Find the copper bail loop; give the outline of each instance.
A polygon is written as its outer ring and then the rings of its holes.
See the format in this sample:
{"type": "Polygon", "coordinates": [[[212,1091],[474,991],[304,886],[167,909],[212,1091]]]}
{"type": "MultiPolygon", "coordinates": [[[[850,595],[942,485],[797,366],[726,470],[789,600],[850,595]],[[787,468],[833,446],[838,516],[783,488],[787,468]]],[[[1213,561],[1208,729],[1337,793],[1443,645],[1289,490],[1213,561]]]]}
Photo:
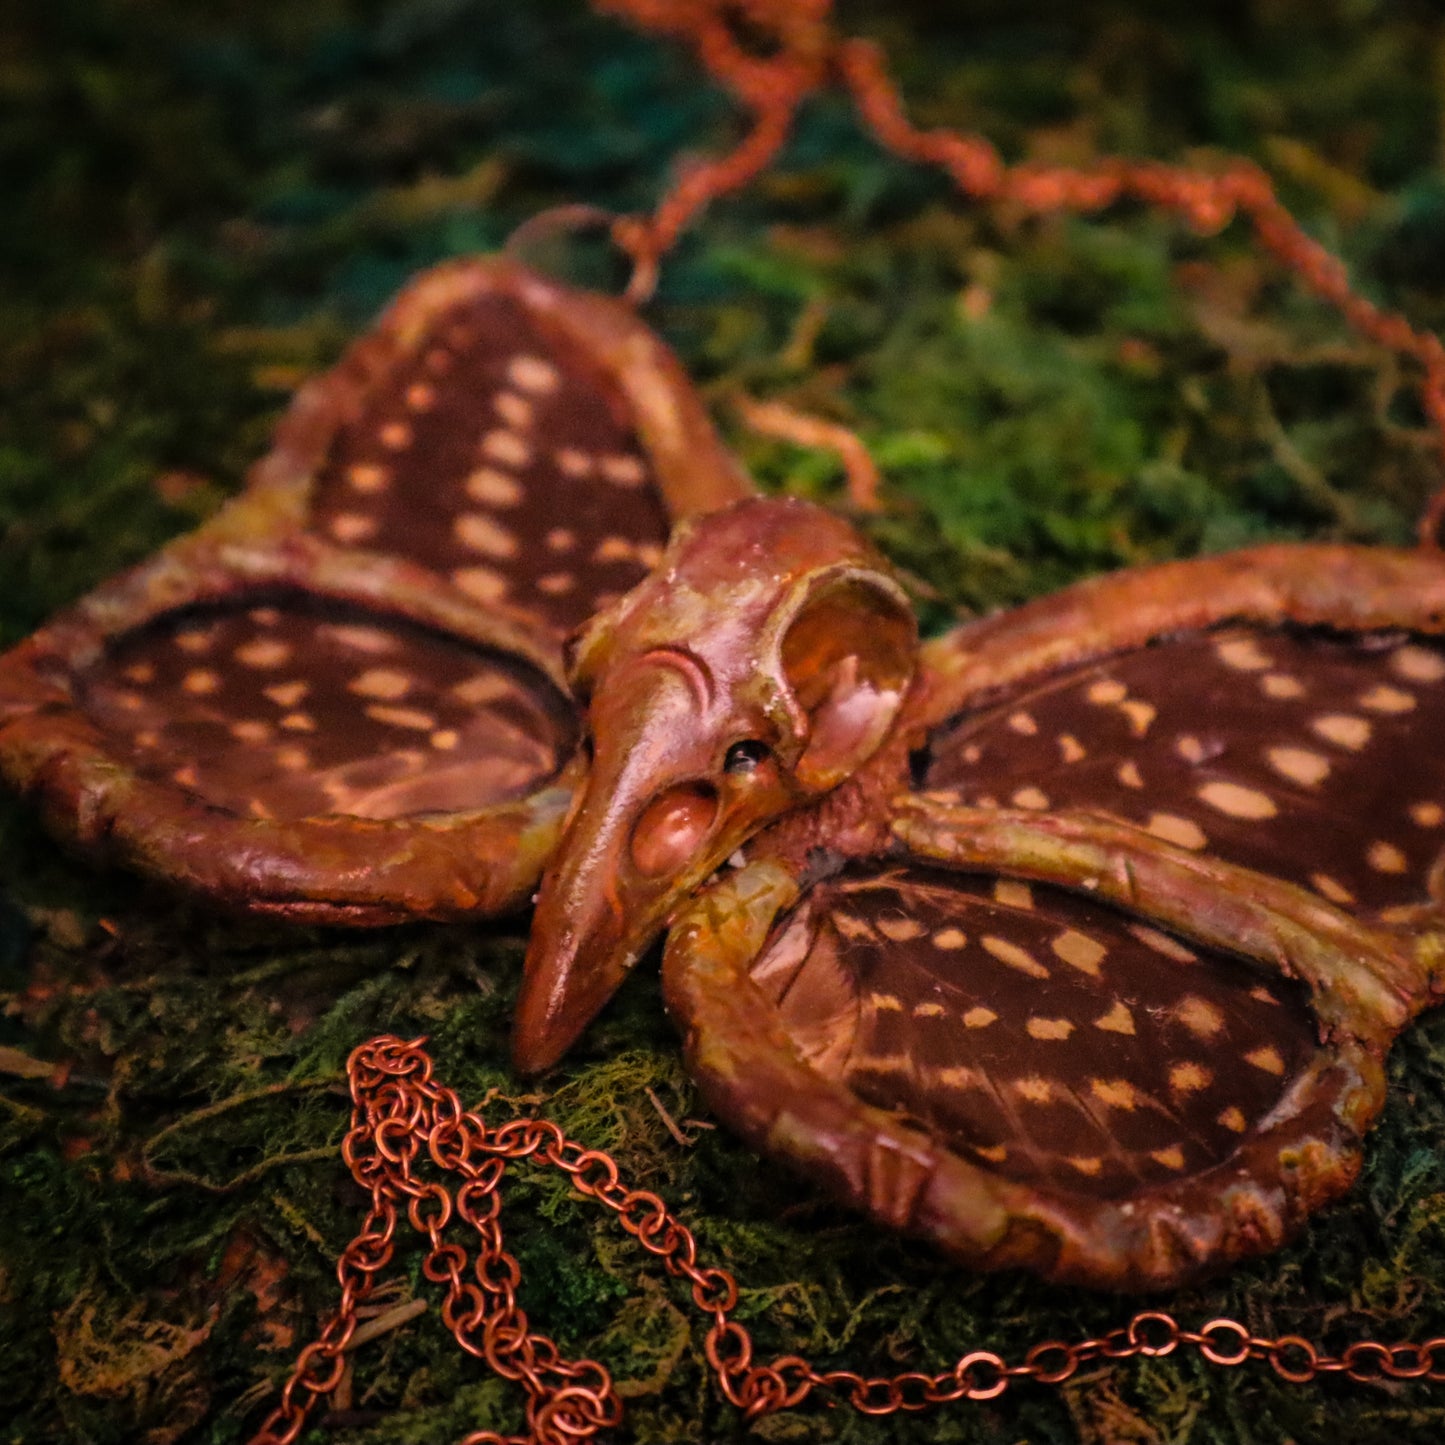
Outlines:
{"type": "Polygon", "coordinates": [[[632,306],[643,305],[655,292],[658,276],[658,249],[652,238],[651,227],[641,218],[621,214],[582,202],[546,208],[521,222],[508,236],[502,247],[503,253],[514,260],[527,264],[526,251],[535,243],[560,235],[605,229],[614,246],[631,260],[632,271],[621,295],[632,306]]]}

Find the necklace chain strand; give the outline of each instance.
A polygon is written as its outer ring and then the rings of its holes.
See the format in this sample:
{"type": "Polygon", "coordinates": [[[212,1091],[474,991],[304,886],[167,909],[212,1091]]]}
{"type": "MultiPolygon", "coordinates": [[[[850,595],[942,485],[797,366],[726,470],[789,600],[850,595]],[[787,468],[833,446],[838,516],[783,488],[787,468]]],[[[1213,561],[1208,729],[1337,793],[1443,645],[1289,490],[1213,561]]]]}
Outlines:
{"type": "MultiPolygon", "coordinates": [[[[1436,439],[1435,456],[1445,468],[1445,346],[1435,334],[1417,329],[1400,313],[1383,310],[1354,290],[1343,262],[1308,234],[1279,199],[1270,177],[1254,163],[1237,159],[1217,172],[1114,157],[1085,168],[1006,164],[986,137],[941,129],[922,131],[912,124],[879,47],[864,39],[837,36],[830,25],[831,0],[594,0],[599,8],[621,14],[639,27],[689,42],[707,72],[752,112],[752,126],[731,153],[688,169],[648,217],[622,216],[613,226],[614,241],[634,259],[633,299],[645,299],[654,285],[659,262],[686,226],[714,200],[745,187],[778,155],[802,103],[831,80],[847,90],[864,125],[884,149],[908,161],[944,170],[963,194],[978,202],[1008,202],[1033,212],[1099,212],[1126,198],[1174,213],[1205,235],[1220,231],[1239,215],[1250,224],[1256,242],[1316,296],[1333,307],[1356,333],[1418,366],[1420,404],[1436,439]],[[769,42],[771,54],[756,55],[739,39],[740,29],[769,42]]],[[[1426,505],[1417,530],[1423,547],[1445,547],[1445,491],[1442,485],[1426,505]]]]}
{"type": "Polygon", "coordinates": [[[1302,1336],[1259,1337],[1238,1321],[1222,1316],[1189,1331],[1163,1310],[1140,1310],[1122,1327],[1095,1338],[1039,1341],[1014,1365],[992,1350],[970,1350],[945,1372],[866,1376],[848,1370],[820,1370],[796,1354],[756,1363],[752,1337],[732,1316],[740,1292],[731,1272],[700,1262],[696,1238],[655,1193],[628,1188],[610,1154],[583,1147],[546,1119],[520,1119],[492,1128],[452,1090],[434,1081],[425,1042],[382,1035],[358,1047],[347,1062],[354,1111],[341,1151],[354,1179],[371,1198],[365,1222],[338,1260],[341,1304],[316,1341],[302,1349],[276,1407],[250,1445],[292,1445],[315,1402],[338,1388],[361,1305],[394,1255],[400,1212],[430,1246],[422,1267],[427,1279],[446,1288],[441,1317],[461,1348],[523,1387],[527,1396],[527,1434],[469,1433],[460,1445],[577,1445],[620,1423],[623,1409],[607,1368],[593,1360],[566,1361],[550,1338],[532,1329],[516,1298],[521,1268],[506,1247],[500,1219],[502,1177],[509,1161],[527,1159],[570,1175],[575,1189],[615,1212],[621,1225],[676,1278],[688,1283],[695,1306],[709,1321],[704,1353],[725,1397],[750,1420],[799,1406],[818,1390],[830,1392],[862,1414],[881,1415],[922,1410],[956,1401],[993,1399],[1021,1380],[1059,1386],[1090,1361],[1166,1356],[1185,1346],[1222,1368],[1263,1360],[1285,1381],[1304,1384],[1326,1374],[1358,1381],[1445,1380],[1445,1336],[1397,1344],[1362,1338],[1334,1356],[1302,1336]],[[476,1251],[445,1235],[454,1219],[466,1225],[476,1251]],[[462,1178],[455,1190],[422,1174],[437,1171],[462,1178]]]}

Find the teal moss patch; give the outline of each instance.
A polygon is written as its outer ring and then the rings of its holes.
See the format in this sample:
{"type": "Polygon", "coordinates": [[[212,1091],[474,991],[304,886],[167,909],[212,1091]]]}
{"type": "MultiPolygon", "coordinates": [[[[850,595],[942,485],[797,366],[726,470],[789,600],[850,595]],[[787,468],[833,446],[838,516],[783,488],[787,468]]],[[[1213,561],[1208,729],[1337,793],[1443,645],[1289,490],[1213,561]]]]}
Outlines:
{"type": "MultiPolygon", "coordinates": [[[[0,1388],[4,1442],[240,1440],[334,1298],[333,1260],[360,1218],[335,1150],[347,1118],[340,1077],[348,1049],[372,1032],[430,1033],[442,1077],[498,1118],[539,1108],[675,1205],[744,1284],[742,1310],[763,1352],[792,1351],[866,1371],[938,1367],[971,1346],[1018,1354],[1037,1338],[1108,1330],[1127,1307],[1018,1277],[975,1278],[853,1221],[707,1127],[645,967],[563,1070],[533,1094],[504,1065],[524,922],[346,935],[234,923],[70,861],[9,801],[0,808],[0,1388]]],[[[564,201],[637,208],[656,196],[679,152],[720,150],[738,125],[684,57],[561,0],[246,0],[15,0],[0,17],[0,167],[7,199],[0,241],[0,641],[15,642],[53,610],[210,513],[236,487],[293,387],[329,362],[411,272],[447,256],[495,247],[524,216],[564,201]]],[[[937,179],[878,155],[835,100],[813,104],[780,166],[747,197],[719,204],[673,258],[648,317],[672,339],[765,487],[836,500],[837,462],[746,433],[728,409],[732,394],[774,397],[857,428],[886,473],[886,511],[868,525],[914,580],[929,625],[1032,596],[1101,569],[1276,537],[1403,541],[1437,474],[1406,378],[1252,254],[1237,228],[1208,241],[1129,209],[1090,223],[983,211],[955,202],[937,179]]],[[[1081,162],[1109,149],[1170,159],[1237,149],[1267,164],[1310,229],[1346,255],[1366,292],[1442,328],[1445,192],[1438,175],[1444,26],[1421,5],[1245,0],[1221,16],[1198,4],[977,5],[964,22],[920,3],[847,8],[885,42],[921,120],[982,129],[1011,157],[1081,162]]],[[[1445,1334],[1444,1024],[1426,1019],[1395,1051],[1393,1096],[1356,1189],[1284,1253],[1171,1302],[1189,1322],[1232,1313],[1266,1334],[1445,1334]]],[[[756,1427],[767,1441],[879,1442],[1429,1440],[1445,1434],[1445,1408],[1429,1390],[1292,1386],[1176,1359],[1095,1370],[1063,1392],[1026,1388],[990,1404],[889,1421],[821,1408],[756,1427]]],[[[557,1178],[517,1169],[503,1211],[533,1317],[568,1351],[597,1354],[623,1382],[633,1440],[734,1439],[743,1429],[706,1380],[701,1327],[670,1280],[557,1178]]],[[[308,1439],[429,1444],[519,1419],[516,1395],[451,1348],[411,1251],[384,1298],[428,1297],[428,1314],[363,1349],[345,1389],[348,1424],[308,1439]]],[[[583,278],[612,280],[605,257],[583,248],[562,258],[583,278]]]]}

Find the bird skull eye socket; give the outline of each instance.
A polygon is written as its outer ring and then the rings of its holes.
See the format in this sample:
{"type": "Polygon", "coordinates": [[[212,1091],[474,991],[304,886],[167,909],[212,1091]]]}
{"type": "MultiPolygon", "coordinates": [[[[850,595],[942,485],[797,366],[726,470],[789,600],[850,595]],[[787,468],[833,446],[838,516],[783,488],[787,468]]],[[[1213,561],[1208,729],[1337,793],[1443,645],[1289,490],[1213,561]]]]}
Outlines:
{"type": "Polygon", "coordinates": [[[724,772],[730,775],[749,775],[770,757],[771,751],[766,743],[755,739],[745,739],[734,743],[728,750],[724,763],[724,772]]]}

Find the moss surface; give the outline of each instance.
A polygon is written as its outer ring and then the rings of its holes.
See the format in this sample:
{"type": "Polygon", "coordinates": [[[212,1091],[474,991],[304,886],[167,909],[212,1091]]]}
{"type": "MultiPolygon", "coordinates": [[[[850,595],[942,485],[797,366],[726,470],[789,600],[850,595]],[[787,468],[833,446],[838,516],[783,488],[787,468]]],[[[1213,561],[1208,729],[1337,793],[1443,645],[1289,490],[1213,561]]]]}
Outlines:
{"type": "MultiPolygon", "coordinates": [[[[700,1114],[645,968],[538,1100],[507,1074],[504,1043],[525,923],[342,935],[232,922],[71,862],[8,800],[0,810],[0,1387],[0,1441],[238,1441],[335,1296],[331,1262],[359,1216],[334,1148],[345,1122],[339,1075],[349,1047],[375,1031],[429,1032],[445,1079],[498,1112],[541,1107],[678,1207],[745,1284],[743,1310],[762,1346],[865,1369],[938,1365],[973,1343],[1016,1353],[1037,1338],[1112,1327],[1124,1305],[1014,1277],[975,1278],[857,1224],[703,1126],[680,1145],[663,1123],[700,1114]]],[[[13,0],[0,11],[0,578],[0,642],[16,641],[54,609],[207,514],[236,487],[293,387],[328,362],[409,273],[447,255],[492,248],[535,209],[573,200],[631,209],[655,196],[679,153],[721,148],[737,122],[682,56],[561,0],[13,0]]],[[[1403,541],[1437,476],[1406,379],[1251,254],[1236,229],[1207,242],[1142,213],[1031,222],[955,204],[940,181],[878,155],[836,102],[817,102],[780,165],[749,197],[719,205],[680,250],[649,313],[710,392],[774,396],[856,426],[887,473],[879,540],[916,578],[929,621],[1013,602],[1099,569],[1278,536],[1403,541]]],[[[976,4],[947,22],[922,2],[851,8],[886,43],[921,119],[984,130],[1012,157],[1083,160],[1108,149],[1164,157],[1237,149],[1268,165],[1311,230],[1347,255],[1365,291],[1445,329],[1445,184],[1440,173],[1445,26],[1422,0],[1240,0],[1234,4],[976,4]]],[[[1262,1332],[1445,1334],[1445,1020],[1424,1021],[1395,1050],[1393,1096],[1356,1190],[1282,1254],[1172,1301],[1188,1321],[1234,1313],[1262,1332]]],[[[881,1422],[819,1407],[752,1431],[775,1442],[1429,1441],[1445,1437],[1445,1401],[1424,1387],[1286,1387],[1254,1369],[1226,1374],[1177,1359],[1094,1370],[1062,1392],[1026,1388],[987,1405],[881,1422]]],[[[525,1274],[524,1303],[567,1350],[597,1353],[625,1383],[628,1438],[648,1442],[732,1439],[746,1433],[706,1380],[699,1327],[666,1277],[556,1179],[519,1170],[504,1212],[525,1274]]],[[[518,1420],[516,1396],[450,1347],[432,1304],[426,1315],[359,1352],[346,1416],[308,1439],[433,1443],[518,1420]]],[[[835,461],[737,431],[734,441],[768,487],[838,496],[835,461]]],[[[422,1291],[413,1254],[388,1299],[422,1291]]]]}

